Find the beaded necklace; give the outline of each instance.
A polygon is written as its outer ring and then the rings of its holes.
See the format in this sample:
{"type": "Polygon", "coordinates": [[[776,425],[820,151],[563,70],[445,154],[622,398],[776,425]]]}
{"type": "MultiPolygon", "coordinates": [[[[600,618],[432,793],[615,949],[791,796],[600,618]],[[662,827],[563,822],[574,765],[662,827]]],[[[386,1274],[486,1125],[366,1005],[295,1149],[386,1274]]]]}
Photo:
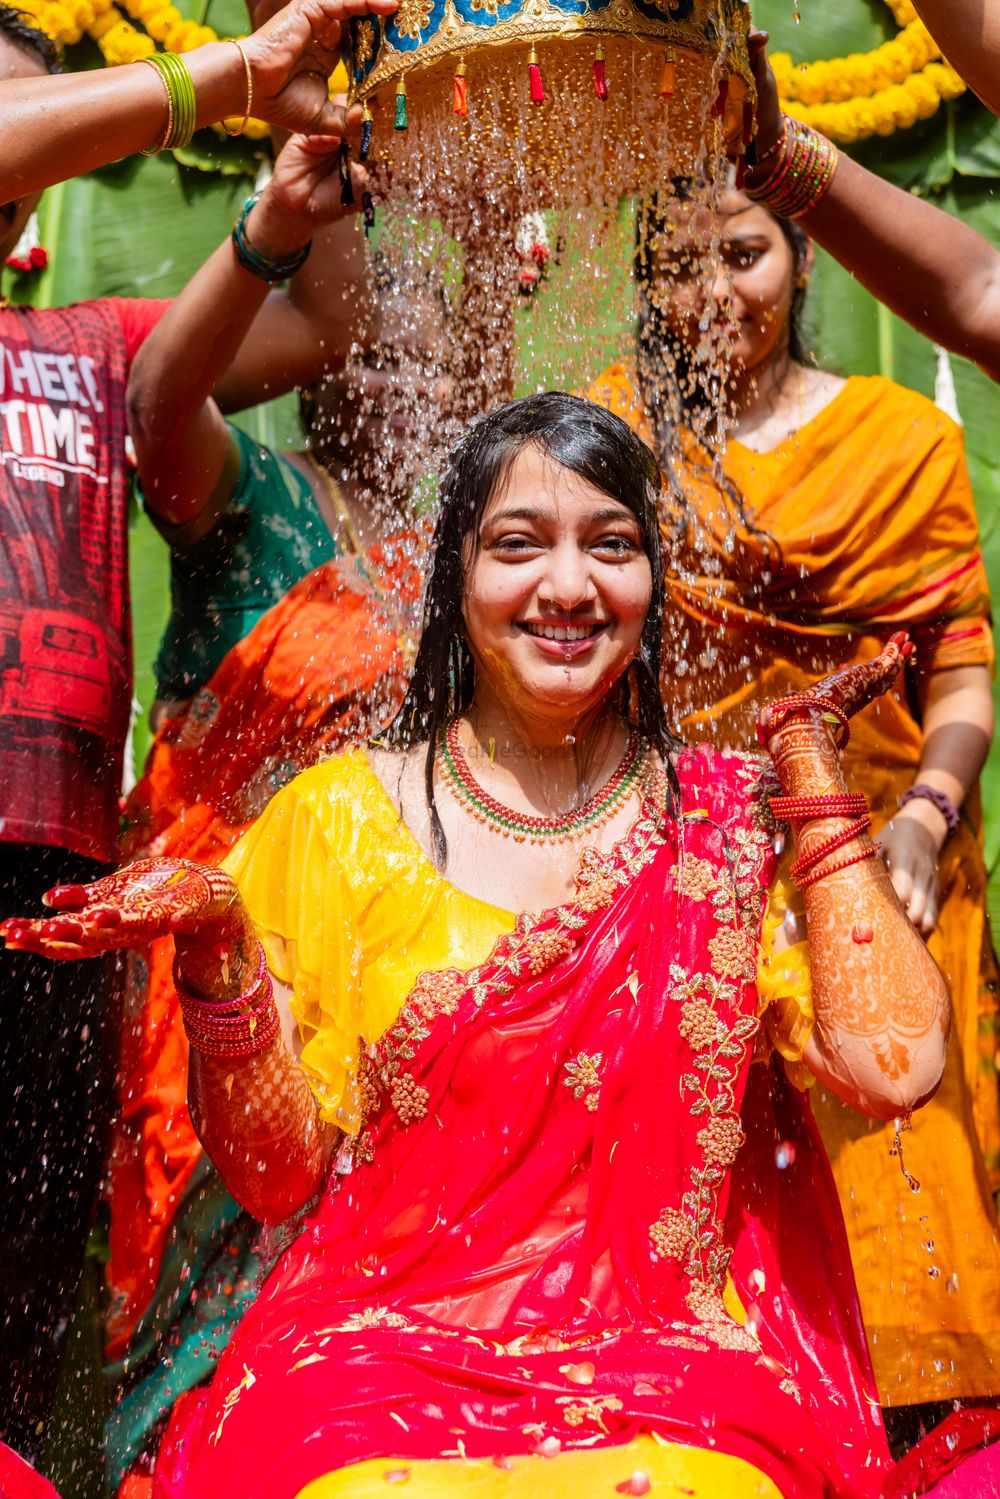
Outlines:
{"type": "Polygon", "coordinates": [[[477,820],[518,841],[541,843],[566,841],[582,832],[596,829],[612,815],[631,792],[644,763],[639,736],[631,730],[621,761],[609,780],[580,808],[549,818],[524,814],[508,807],[491,796],[475,779],[460,741],[457,717],[449,723],[439,741],[437,759],[442,778],[453,796],[470,810],[477,820]]]}

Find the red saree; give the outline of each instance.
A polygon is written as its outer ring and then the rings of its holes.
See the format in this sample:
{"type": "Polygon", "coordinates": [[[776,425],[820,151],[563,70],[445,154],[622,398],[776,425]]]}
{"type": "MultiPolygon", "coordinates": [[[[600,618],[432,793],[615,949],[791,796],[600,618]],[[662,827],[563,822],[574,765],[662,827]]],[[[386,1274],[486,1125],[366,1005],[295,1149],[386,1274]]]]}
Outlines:
{"type": "Polygon", "coordinates": [[[56,1489],[16,1453],[0,1441],[0,1499],[59,1499],[56,1489]]]}
{"type": "Polygon", "coordinates": [[[612,856],[585,855],[574,899],[538,919],[523,916],[479,969],[422,974],[395,1022],[370,1052],[361,1081],[366,1123],[308,1219],[241,1324],[208,1390],[176,1417],[157,1471],[158,1492],[193,1499],[289,1499],[322,1474],[371,1458],[486,1457],[625,1443],[641,1432],[742,1458],[766,1473],[787,1497],[877,1494],[886,1454],[838,1204],[806,1102],[767,1061],[752,1065],[758,1027],[756,969],[762,907],[773,871],[772,834],[759,764],[705,750],[682,755],[683,818],[662,821],[662,782],[649,787],[641,818],[612,856]],[[746,1313],[745,1323],[729,1313],[734,1288],[746,1313]]]}

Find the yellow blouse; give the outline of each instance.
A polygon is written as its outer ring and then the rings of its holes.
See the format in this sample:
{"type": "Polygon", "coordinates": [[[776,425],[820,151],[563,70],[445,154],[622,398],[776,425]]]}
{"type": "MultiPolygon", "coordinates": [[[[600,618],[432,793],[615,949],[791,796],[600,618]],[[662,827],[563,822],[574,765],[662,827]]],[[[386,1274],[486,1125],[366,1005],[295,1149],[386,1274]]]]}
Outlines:
{"type": "MultiPolygon", "coordinates": [[[[291,990],[291,1006],[302,1040],[301,1063],[318,1100],[323,1118],[351,1132],[359,1125],[354,1085],[358,1061],[358,1037],[372,1043],[392,1024],[419,973],[446,968],[464,970],[484,962],[498,937],[514,929],[515,915],[459,891],[439,874],[407,829],[362,750],[354,750],[324,761],[299,775],[276,796],[224,863],[240,888],[267,953],[271,973],[291,990]]],[[[813,1023],[805,942],[775,955],[775,941],[790,900],[788,880],[777,881],[765,920],[758,981],[766,1038],[790,1064],[800,1063],[813,1023]]]]}

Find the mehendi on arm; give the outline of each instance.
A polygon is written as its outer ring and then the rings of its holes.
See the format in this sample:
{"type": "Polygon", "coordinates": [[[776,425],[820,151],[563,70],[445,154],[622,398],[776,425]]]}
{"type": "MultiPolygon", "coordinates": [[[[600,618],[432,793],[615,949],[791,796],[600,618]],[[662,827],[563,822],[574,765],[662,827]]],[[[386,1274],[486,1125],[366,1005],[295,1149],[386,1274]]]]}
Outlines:
{"type": "MultiPolygon", "coordinates": [[[[259,948],[250,918],[233,880],[222,870],[182,860],[142,860],[91,885],[58,887],[44,898],[57,914],[39,921],[13,917],[0,925],[0,934],[10,946],[57,958],[78,959],[116,948],[143,947],[160,936],[175,936],[178,978],[192,995],[207,1001],[237,1001],[257,971],[259,948]]],[[[309,1084],[280,1036],[256,1054],[234,1057],[207,1055],[192,1047],[189,1092],[192,1119],[206,1149],[234,1197],[257,1218],[278,1222],[305,1205],[322,1185],[338,1131],[322,1123],[309,1084]]]]}
{"type": "MultiPolygon", "coordinates": [[[[944,980],[896,897],[887,871],[878,859],[864,856],[840,869],[833,867],[872,848],[866,831],[847,842],[816,867],[831,870],[804,888],[816,1025],[805,1054],[806,1065],[843,1101],[876,1117],[892,1118],[926,1101],[941,1080],[950,1004],[944,980]]],[[[843,797],[847,788],[834,738],[821,710],[800,707],[787,714],[765,708],[760,725],[787,797],[843,797]]],[[[878,657],[820,682],[810,696],[820,697],[849,717],[891,685],[904,659],[902,637],[895,638],[878,657]]],[[[825,841],[846,829],[849,817],[815,816],[793,820],[797,853],[808,860],[825,841]]]]}
{"type": "Polygon", "coordinates": [[[189,1108],[198,1136],[233,1196],[256,1217],[268,1223],[279,1223],[305,1205],[321,1189],[339,1132],[321,1121],[315,1099],[301,1070],[279,1035],[267,1050],[251,1058],[230,1062],[191,1051],[189,1078],[189,1108]]]}

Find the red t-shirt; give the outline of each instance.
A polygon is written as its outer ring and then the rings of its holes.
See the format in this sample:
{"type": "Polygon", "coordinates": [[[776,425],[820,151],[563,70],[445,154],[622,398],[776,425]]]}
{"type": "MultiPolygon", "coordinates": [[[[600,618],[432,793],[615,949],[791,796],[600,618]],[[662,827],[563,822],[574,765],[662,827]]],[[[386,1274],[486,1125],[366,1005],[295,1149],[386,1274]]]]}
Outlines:
{"type": "Polygon", "coordinates": [[[114,859],[123,755],[130,713],[132,674],[127,557],[126,380],[135,353],[168,304],[163,300],[104,299],[58,309],[0,308],[0,840],[59,846],[99,860],[114,859]]]}

